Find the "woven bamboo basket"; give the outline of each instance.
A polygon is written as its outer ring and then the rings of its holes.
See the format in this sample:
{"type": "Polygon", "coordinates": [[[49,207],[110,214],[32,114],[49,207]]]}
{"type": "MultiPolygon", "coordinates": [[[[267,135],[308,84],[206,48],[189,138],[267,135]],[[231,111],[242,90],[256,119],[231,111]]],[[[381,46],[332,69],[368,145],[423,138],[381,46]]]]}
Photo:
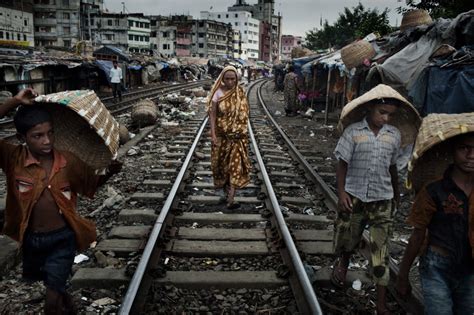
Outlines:
{"type": "Polygon", "coordinates": [[[140,126],[144,126],[151,125],[155,123],[158,117],[158,112],[155,104],[152,100],[148,99],[143,99],[133,106],[131,114],[132,122],[140,126]]]}
{"type": "Polygon", "coordinates": [[[448,140],[459,135],[467,133],[474,132],[474,113],[465,113],[461,114],[431,114],[424,118],[417,137],[411,159],[408,165],[408,187],[418,191],[426,184],[438,178],[441,178],[448,165],[452,163],[452,153],[451,144],[448,140]]]}
{"type": "Polygon", "coordinates": [[[129,132],[126,126],[122,124],[119,124],[119,142],[121,145],[124,144],[130,140],[130,137],[129,132]]]}
{"type": "Polygon", "coordinates": [[[402,106],[399,107],[389,122],[389,124],[398,128],[401,134],[401,147],[414,143],[421,121],[419,114],[415,108],[399,93],[389,86],[383,84],[379,84],[368,92],[350,102],[343,107],[338,125],[339,132],[342,133],[345,128],[351,124],[362,120],[368,113],[375,100],[381,100],[391,99],[395,99],[401,102],[402,106]]]}
{"type": "Polygon", "coordinates": [[[407,12],[403,15],[400,27],[400,30],[403,32],[410,28],[422,25],[428,25],[432,23],[433,22],[431,17],[427,11],[425,10],[419,9],[415,9],[417,10],[411,10],[407,12]]]}
{"type": "Polygon", "coordinates": [[[110,163],[111,160],[116,158],[119,145],[119,125],[97,96],[94,91],[84,90],[68,91],[46,95],[38,96],[35,100],[39,105],[45,107],[51,114],[55,131],[55,148],[62,150],[71,152],[87,164],[94,169],[99,170],[106,168],[110,163]]]}
{"type": "Polygon", "coordinates": [[[341,49],[341,58],[345,65],[347,69],[351,69],[359,66],[363,64],[365,59],[370,59],[374,57],[376,53],[372,45],[368,41],[364,40],[360,40],[350,44],[346,46],[341,49]]]}

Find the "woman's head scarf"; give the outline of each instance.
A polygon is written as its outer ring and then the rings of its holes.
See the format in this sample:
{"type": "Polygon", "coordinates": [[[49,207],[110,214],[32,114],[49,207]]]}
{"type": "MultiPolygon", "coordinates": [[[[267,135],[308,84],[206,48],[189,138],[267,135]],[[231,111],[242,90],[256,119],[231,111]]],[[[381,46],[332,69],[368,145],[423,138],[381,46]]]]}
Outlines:
{"type": "MultiPolygon", "coordinates": [[[[209,111],[212,106],[212,99],[217,90],[224,85],[223,79],[226,72],[231,71],[235,73],[237,79],[236,84],[234,88],[226,92],[225,95],[229,95],[236,92],[238,88],[240,88],[238,81],[239,80],[239,76],[237,70],[234,66],[226,66],[221,72],[219,76],[215,82],[210,92],[206,107],[206,111],[209,112],[209,111]]],[[[237,93],[238,101],[240,101],[240,93],[237,93]]]]}

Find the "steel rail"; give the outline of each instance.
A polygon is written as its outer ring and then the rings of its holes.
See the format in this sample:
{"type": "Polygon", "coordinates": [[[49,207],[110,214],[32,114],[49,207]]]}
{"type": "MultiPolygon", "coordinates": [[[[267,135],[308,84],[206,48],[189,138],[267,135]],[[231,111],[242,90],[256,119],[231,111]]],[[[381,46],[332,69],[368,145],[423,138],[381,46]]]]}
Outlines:
{"type": "Polygon", "coordinates": [[[337,207],[337,196],[325,182],[321,176],[315,172],[313,168],[299,151],[287,135],[281,128],[267,108],[261,94],[261,88],[263,87],[263,83],[258,90],[258,97],[261,104],[268,118],[272,123],[284,140],[286,144],[290,150],[297,159],[304,167],[311,179],[319,185],[319,187],[323,192],[326,198],[325,199],[326,205],[332,210],[336,211],[337,207]]]}
{"type": "Polygon", "coordinates": [[[164,224],[178,191],[191,160],[209,118],[206,116],[186,157],[167,198],[154,225],[135,272],[122,303],[119,314],[124,315],[129,314],[132,308],[143,278],[148,269],[148,263],[153,252],[159,236],[164,226],[164,224]]]}
{"type": "MultiPolygon", "coordinates": [[[[258,96],[263,108],[269,119],[285,141],[291,151],[303,166],[307,173],[319,187],[323,192],[326,198],[325,197],[326,204],[330,210],[337,211],[338,197],[331,189],[317,172],[315,171],[296,147],[291,140],[281,128],[267,108],[261,94],[262,84],[258,90],[258,96]]],[[[412,296],[406,299],[400,298],[392,287],[389,288],[399,304],[414,309],[416,313],[423,313],[422,293],[418,289],[414,288],[412,290],[412,296]]],[[[389,259],[389,267],[391,275],[398,275],[399,268],[395,260],[391,256],[389,259]]],[[[363,234],[363,240],[368,244],[370,244],[369,234],[366,230],[363,234]]]]}
{"type": "Polygon", "coordinates": [[[322,314],[322,311],[313,288],[306,272],[299,254],[297,250],[288,228],[278,201],[268,174],[262,157],[258,148],[258,145],[249,120],[248,124],[249,134],[257,161],[260,167],[260,170],[267,189],[268,196],[274,210],[274,214],[280,229],[281,235],[290,255],[296,274],[296,276],[302,288],[307,304],[307,309],[311,311],[311,314],[322,314]]]}

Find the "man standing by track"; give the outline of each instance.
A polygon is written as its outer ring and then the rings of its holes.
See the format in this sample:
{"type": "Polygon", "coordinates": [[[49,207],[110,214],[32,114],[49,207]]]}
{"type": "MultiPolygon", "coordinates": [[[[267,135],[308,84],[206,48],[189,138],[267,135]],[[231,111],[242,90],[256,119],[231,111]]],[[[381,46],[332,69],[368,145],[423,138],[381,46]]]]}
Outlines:
{"type": "Polygon", "coordinates": [[[113,67],[111,68],[109,76],[110,76],[110,81],[112,85],[112,86],[114,101],[115,103],[117,94],[118,92],[119,100],[122,101],[122,86],[121,82],[123,78],[122,74],[122,70],[118,65],[117,61],[113,61],[113,67]]]}

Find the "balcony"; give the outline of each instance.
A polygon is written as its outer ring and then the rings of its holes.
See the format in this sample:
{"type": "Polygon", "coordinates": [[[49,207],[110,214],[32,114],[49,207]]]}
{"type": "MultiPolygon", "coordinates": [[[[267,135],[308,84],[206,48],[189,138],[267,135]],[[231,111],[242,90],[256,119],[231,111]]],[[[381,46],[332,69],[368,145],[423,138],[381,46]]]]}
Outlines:
{"type": "Polygon", "coordinates": [[[57,22],[56,18],[35,18],[34,21],[34,25],[37,26],[54,26],[58,23],[57,22]]]}
{"type": "Polygon", "coordinates": [[[177,38],[176,41],[177,44],[180,45],[191,45],[192,42],[190,38],[177,38]]]}

